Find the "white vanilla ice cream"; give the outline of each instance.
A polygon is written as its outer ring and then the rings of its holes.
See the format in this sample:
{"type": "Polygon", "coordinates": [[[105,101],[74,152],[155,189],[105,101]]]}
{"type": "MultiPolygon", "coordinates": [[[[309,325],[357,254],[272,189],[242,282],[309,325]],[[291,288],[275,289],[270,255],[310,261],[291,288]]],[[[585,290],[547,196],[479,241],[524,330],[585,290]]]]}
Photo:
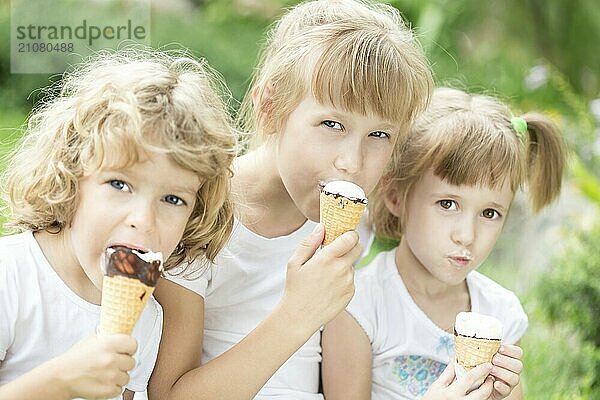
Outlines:
{"type": "Polygon", "coordinates": [[[160,261],[160,266],[159,270],[162,271],[163,269],[163,257],[162,252],[155,252],[149,251],[144,253],[136,250],[131,251],[134,253],[141,259],[148,263],[150,263],[153,261],[160,261]]]}
{"type": "Polygon", "coordinates": [[[502,338],[502,323],[496,318],[474,312],[461,312],[456,316],[455,325],[455,329],[456,333],[463,336],[486,339],[499,340],[502,338]]]}
{"type": "Polygon", "coordinates": [[[347,181],[343,181],[332,181],[325,185],[323,191],[328,194],[339,195],[347,198],[351,200],[357,200],[362,202],[366,202],[366,195],[361,187],[351,182],[347,181]]]}

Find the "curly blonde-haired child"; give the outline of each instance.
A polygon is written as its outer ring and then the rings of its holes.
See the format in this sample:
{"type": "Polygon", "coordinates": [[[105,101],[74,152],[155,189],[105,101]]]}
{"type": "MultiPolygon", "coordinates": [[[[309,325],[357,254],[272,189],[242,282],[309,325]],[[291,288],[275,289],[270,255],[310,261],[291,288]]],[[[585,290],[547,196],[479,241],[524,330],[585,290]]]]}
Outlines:
{"type": "Polygon", "coordinates": [[[103,53],[66,75],[59,93],[41,105],[30,117],[28,127],[4,174],[5,199],[9,213],[8,225],[21,233],[0,238],[0,399],[42,398],[46,399],[105,398],[123,394],[123,399],[131,399],[134,392],[145,390],[156,359],[163,321],[161,306],[153,299],[148,302],[132,335],[95,336],[99,318],[102,281],[101,256],[108,246],[120,244],[141,250],[161,251],[165,256],[165,270],[184,261],[213,259],[225,242],[232,228],[232,206],[229,198],[231,163],[235,155],[236,144],[227,113],[207,66],[181,53],[169,54],[147,49],[130,49],[112,53],[103,53]]]}
{"type": "Polygon", "coordinates": [[[490,376],[482,386],[467,395],[469,399],[521,399],[520,377],[522,351],[518,344],[527,326],[527,318],[516,295],[475,270],[485,261],[500,234],[516,191],[526,185],[535,212],[550,203],[560,191],[566,151],[562,136],[552,122],[540,114],[532,113],[513,118],[509,109],[492,97],[470,94],[450,88],[439,88],[434,91],[431,103],[412,128],[406,143],[395,152],[376,193],[371,199],[370,217],[377,235],[401,240],[397,248],[378,254],[369,265],[356,273],[356,293],[346,311],[327,327],[323,339],[323,376],[325,393],[328,399],[438,399],[464,398],[475,381],[491,372],[490,376]],[[465,378],[454,381],[453,356],[453,328],[455,317],[460,311],[472,311],[496,317],[503,325],[502,346],[491,362],[472,369],[465,378]]]}
{"type": "Polygon", "coordinates": [[[165,309],[165,326],[159,359],[149,386],[149,399],[248,399],[253,398],[284,399],[319,399],[320,327],[345,308],[353,293],[353,264],[361,252],[356,232],[348,232],[315,254],[323,238],[323,226],[319,224],[319,191],[328,181],[341,179],[355,182],[370,194],[379,179],[395,145],[401,141],[414,117],[425,107],[432,85],[431,72],[422,51],[396,9],[387,5],[354,0],[304,2],[288,11],[273,28],[245,102],[250,132],[255,138],[250,151],[236,160],[233,190],[239,203],[232,238],[218,257],[215,265],[202,279],[162,281],[157,289],[157,297],[165,309]]]}

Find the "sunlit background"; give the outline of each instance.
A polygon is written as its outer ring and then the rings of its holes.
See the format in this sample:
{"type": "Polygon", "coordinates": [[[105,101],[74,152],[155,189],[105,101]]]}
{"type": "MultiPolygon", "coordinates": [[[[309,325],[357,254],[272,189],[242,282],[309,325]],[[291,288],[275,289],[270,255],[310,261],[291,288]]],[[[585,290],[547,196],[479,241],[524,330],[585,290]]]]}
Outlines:
{"type": "MultiPolygon", "coordinates": [[[[536,109],[549,114],[563,130],[571,150],[570,165],[560,200],[537,216],[532,216],[522,196],[518,196],[499,244],[481,270],[518,294],[530,318],[530,326],[522,342],[525,352],[524,390],[526,399],[600,399],[600,44],[600,3],[595,0],[510,0],[488,1],[464,0],[400,0],[387,2],[399,9],[417,33],[432,65],[437,83],[498,96],[511,105],[515,114],[536,109]]],[[[249,81],[264,32],[270,23],[295,1],[274,0],[152,0],[151,43],[156,47],[186,46],[197,56],[203,57],[222,74],[235,99],[241,100],[249,81]]],[[[21,134],[28,114],[40,97],[40,88],[60,79],[60,75],[19,75],[10,73],[10,8],[7,0],[0,1],[0,155],[6,154],[21,134]]]]}

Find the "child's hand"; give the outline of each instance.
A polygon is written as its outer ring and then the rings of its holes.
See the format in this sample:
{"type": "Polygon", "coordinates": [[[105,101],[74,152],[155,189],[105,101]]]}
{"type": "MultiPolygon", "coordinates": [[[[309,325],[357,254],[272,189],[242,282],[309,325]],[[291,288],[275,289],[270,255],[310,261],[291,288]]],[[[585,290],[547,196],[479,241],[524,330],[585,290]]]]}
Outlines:
{"type": "Polygon", "coordinates": [[[493,380],[489,375],[480,387],[472,391],[469,390],[476,382],[481,380],[484,376],[489,374],[493,366],[489,363],[482,364],[470,370],[462,377],[456,379],[454,367],[455,363],[452,359],[447,367],[434,383],[429,387],[428,391],[424,394],[423,400],[455,400],[459,399],[472,400],[481,400],[488,399],[492,392],[493,386],[493,380]]]}
{"type": "Polygon", "coordinates": [[[323,240],[324,230],[323,225],[319,224],[313,233],[304,239],[288,263],[285,292],[282,304],[294,313],[299,319],[298,313],[302,314],[301,320],[313,322],[311,329],[315,331],[328,322],[347,306],[354,293],[353,275],[354,276],[353,264],[360,256],[362,250],[358,240],[358,235],[354,231],[345,233],[323,248],[319,253],[314,255],[323,240]]]}
{"type": "Polygon", "coordinates": [[[493,386],[493,390],[490,399],[497,400],[507,397],[518,384],[520,380],[520,374],[523,369],[522,359],[523,353],[522,349],[516,345],[510,345],[502,344],[498,352],[492,359],[493,367],[491,374],[495,379],[493,386]]]}
{"type": "Polygon", "coordinates": [[[120,395],[123,386],[127,384],[129,380],[128,372],[135,366],[135,361],[132,356],[137,349],[137,342],[130,336],[122,334],[106,336],[93,336],[82,340],[76,344],[68,351],[55,359],[55,367],[58,368],[60,378],[70,394],[71,398],[111,398],[120,395]]]}

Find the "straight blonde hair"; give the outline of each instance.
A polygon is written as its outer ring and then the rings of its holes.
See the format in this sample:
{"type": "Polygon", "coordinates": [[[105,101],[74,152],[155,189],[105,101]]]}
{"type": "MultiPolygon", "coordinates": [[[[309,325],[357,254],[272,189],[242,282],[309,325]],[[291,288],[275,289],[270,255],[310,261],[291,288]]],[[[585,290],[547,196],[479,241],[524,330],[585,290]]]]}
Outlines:
{"type": "Polygon", "coordinates": [[[312,95],[319,103],[333,105],[347,111],[368,115],[376,115],[396,125],[401,133],[405,132],[414,119],[426,106],[433,86],[431,71],[421,48],[411,31],[404,23],[398,11],[389,5],[357,0],[318,0],[304,2],[290,10],[274,25],[269,34],[250,88],[242,104],[240,115],[240,125],[245,132],[251,132],[253,147],[264,143],[268,136],[281,131],[289,115],[306,95],[312,95]]]}

